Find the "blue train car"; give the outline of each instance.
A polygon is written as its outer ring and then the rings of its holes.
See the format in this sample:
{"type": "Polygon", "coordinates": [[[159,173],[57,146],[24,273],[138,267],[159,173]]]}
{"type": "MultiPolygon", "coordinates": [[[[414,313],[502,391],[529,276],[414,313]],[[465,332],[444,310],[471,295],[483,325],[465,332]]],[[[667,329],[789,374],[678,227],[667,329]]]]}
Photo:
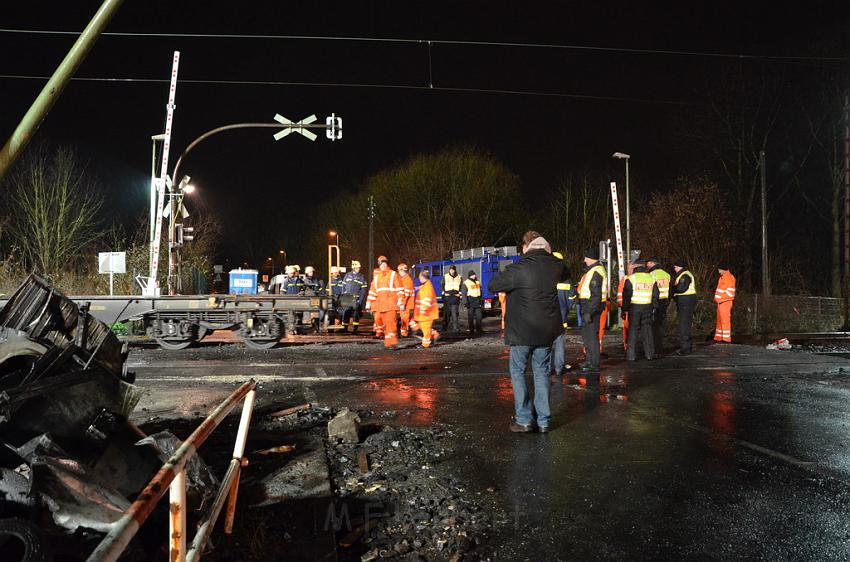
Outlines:
{"type": "Polygon", "coordinates": [[[520,257],[516,247],[486,247],[455,251],[451,259],[431,261],[421,261],[413,266],[414,276],[418,283],[418,275],[423,269],[427,269],[430,274],[440,306],[442,303],[442,281],[451,265],[455,265],[460,276],[465,280],[468,276],[469,271],[475,271],[482,286],[482,295],[484,299],[484,310],[495,310],[499,308],[498,295],[490,292],[487,287],[492,277],[505,269],[509,265],[518,261],[520,257]]]}

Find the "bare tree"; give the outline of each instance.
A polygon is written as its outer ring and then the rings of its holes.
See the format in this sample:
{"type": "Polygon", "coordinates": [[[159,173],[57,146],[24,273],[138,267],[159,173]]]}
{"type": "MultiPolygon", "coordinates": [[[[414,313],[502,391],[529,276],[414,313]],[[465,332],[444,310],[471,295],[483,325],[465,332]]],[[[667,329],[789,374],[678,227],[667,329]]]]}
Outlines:
{"type": "Polygon", "coordinates": [[[65,148],[51,150],[44,146],[31,149],[29,156],[19,164],[9,181],[10,187],[8,194],[9,235],[27,267],[46,275],[55,275],[73,266],[83,257],[100,235],[98,222],[103,200],[98,185],[81,164],[72,150],[65,148]]]}
{"type": "Polygon", "coordinates": [[[724,201],[721,190],[715,185],[703,179],[681,179],[677,188],[670,192],[653,194],[649,202],[633,216],[633,238],[639,247],[652,248],[652,253],[671,260],[684,259],[695,276],[698,288],[703,291],[714,279],[717,265],[739,254],[740,226],[729,207],[724,201]]]}

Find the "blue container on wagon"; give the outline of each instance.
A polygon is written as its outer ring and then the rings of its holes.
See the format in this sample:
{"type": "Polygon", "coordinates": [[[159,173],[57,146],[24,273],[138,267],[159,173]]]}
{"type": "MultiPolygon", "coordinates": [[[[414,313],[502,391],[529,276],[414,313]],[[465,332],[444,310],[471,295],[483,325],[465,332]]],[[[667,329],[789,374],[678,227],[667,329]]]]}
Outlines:
{"type": "Polygon", "coordinates": [[[258,271],[249,269],[240,269],[242,268],[229,271],[229,294],[257,294],[257,285],[258,271]]]}

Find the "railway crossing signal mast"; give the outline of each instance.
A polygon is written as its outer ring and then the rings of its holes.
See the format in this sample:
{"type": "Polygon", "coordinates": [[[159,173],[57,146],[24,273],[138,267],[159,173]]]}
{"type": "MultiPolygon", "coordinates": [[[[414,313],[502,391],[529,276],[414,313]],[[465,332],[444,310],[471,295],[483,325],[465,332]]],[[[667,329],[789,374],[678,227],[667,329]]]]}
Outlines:
{"type": "MultiPolygon", "coordinates": [[[[177,160],[171,178],[166,174],[174,108],[179,53],[175,51],[167,109],[166,128],[163,143],[161,174],[157,182],[157,203],[155,232],[150,257],[150,270],[148,278],[139,277],[138,281],[145,296],[156,296],[159,291],[157,279],[161,241],[163,210],[165,199],[180,194],[170,193],[173,189],[169,185],[172,177],[176,180],[182,161],[190,151],[204,140],[223,131],[246,128],[283,128],[273,135],[275,142],[293,133],[299,134],[314,142],[318,137],[310,129],[325,129],[327,138],[333,141],[342,139],[342,118],[333,113],[322,123],[316,123],[317,119],[316,115],[311,115],[299,121],[293,121],[279,114],[274,115],[274,123],[238,123],[219,127],[206,132],[191,142],[177,160]]],[[[169,223],[169,261],[168,284],[169,294],[174,294],[175,288],[179,287],[179,280],[175,279],[180,267],[171,256],[179,255],[175,252],[184,241],[191,240],[191,236],[185,234],[192,231],[180,222],[176,212],[171,212],[169,223]],[[179,225],[182,237],[175,232],[179,225]]]]}

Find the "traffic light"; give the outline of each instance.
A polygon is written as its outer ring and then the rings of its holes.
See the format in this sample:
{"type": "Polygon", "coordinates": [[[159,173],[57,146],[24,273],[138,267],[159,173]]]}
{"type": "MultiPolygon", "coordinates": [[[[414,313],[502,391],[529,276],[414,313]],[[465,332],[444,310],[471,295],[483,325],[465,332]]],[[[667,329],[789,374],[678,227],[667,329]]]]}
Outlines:
{"type": "Polygon", "coordinates": [[[335,116],[335,112],[326,118],[326,134],[327,138],[333,141],[342,139],[342,118],[335,116]]]}
{"type": "Polygon", "coordinates": [[[193,236],[194,228],[192,227],[188,227],[181,224],[176,224],[175,227],[175,246],[182,246],[185,242],[194,240],[194,234],[193,236]]]}

